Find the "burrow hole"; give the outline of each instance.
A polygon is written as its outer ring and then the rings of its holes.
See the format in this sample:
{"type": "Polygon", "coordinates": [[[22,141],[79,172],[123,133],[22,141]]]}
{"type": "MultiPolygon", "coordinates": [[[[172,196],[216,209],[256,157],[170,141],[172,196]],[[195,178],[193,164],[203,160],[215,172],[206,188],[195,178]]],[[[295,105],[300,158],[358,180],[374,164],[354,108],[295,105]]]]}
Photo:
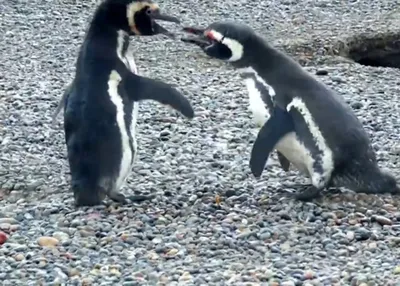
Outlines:
{"type": "Polygon", "coordinates": [[[398,35],[385,35],[374,38],[362,39],[355,39],[349,44],[347,53],[347,57],[358,63],[365,66],[381,67],[385,67],[400,68],[400,34],[398,35]]]}

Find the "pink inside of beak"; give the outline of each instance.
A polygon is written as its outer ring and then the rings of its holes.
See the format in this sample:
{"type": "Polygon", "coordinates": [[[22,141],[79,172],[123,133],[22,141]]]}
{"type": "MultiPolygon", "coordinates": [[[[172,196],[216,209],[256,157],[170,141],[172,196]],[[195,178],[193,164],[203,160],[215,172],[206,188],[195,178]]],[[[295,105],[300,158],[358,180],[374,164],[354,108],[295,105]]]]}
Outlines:
{"type": "Polygon", "coordinates": [[[216,40],[215,39],[214,35],[212,31],[208,30],[209,31],[205,31],[205,33],[204,33],[206,37],[212,40],[216,40]]]}

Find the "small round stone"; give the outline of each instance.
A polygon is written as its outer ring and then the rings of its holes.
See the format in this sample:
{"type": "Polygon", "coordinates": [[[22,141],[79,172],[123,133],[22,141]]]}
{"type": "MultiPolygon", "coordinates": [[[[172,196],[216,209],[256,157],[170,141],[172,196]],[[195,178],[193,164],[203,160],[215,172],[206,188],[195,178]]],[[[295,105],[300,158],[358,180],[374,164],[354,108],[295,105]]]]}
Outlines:
{"type": "Polygon", "coordinates": [[[59,244],[59,240],[53,237],[49,237],[43,236],[45,237],[39,237],[37,241],[40,246],[47,247],[54,247],[59,244]]]}

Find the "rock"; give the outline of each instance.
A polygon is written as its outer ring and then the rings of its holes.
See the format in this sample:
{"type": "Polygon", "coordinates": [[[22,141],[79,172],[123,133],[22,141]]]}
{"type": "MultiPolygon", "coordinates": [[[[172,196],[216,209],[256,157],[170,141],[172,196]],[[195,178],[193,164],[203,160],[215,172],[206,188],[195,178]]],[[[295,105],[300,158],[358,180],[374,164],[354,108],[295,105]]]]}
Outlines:
{"type": "Polygon", "coordinates": [[[78,269],[74,268],[70,268],[68,271],[68,275],[69,277],[80,276],[80,271],[78,269]]]}
{"type": "Polygon", "coordinates": [[[4,232],[0,231],[0,245],[4,244],[7,240],[8,238],[6,234],[4,232]]]}
{"type": "Polygon", "coordinates": [[[14,257],[15,260],[17,261],[21,261],[25,259],[24,255],[22,254],[16,254],[14,257]]]}
{"type": "Polygon", "coordinates": [[[344,78],[336,76],[332,76],[331,79],[333,81],[339,83],[345,83],[346,81],[345,82],[344,78]]]}
{"type": "Polygon", "coordinates": [[[382,225],[392,225],[392,221],[388,218],[384,216],[376,215],[374,215],[370,218],[373,220],[377,222],[382,225]]]}
{"type": "Polygon", "coordinates": [[[400,246],[400,237],[391,237],[390,240],[391,245],[396,246],[400,246]]]}
{"type": "Polygon", "coordinates": [[[93,280],[90,278],[84,278],[81,280],[82,286],[89,286],[93,284],[93,280]]]}
{"type": "Polygon", "coordinates": [[[68,234],[63,232],[58,231],[53,233],[53,238],[55,238],[61,242],[62,243],[68,240],[69,240],[69,236],[68,234]]]}
{"type": "Polygon", "coordinates": [[[162,238],[160,237],[155,237],[152,241],[154,244],[158,244],[162,243],[162,238]]]}
{"type": "Polygon", "coordinates": [[[358,102],[354,103],[351,105],[353,109],[360,109],[364,106],[363,105],[361,102],[358,102]]]}
{"type": "Polygon", "coordinates": [[[20,222],[13,218],[0,218],[0,225],[3,224],[11,224],[9,225],[17,224],[20,222]]]}
{"type": "Polygon", "coordinates": [[[314,271],[310,270],[306,270],[303,275],[305,280],[310,280],[314,278],[315,276],[315,275],[314,271]]]}
{"type": "Polygon", "coordinates": [[[395,267],[393,271],[393,274],[398,275],[400,275],[400,265],[399,265],[395,267]]]}
{"type": "Polygon", "coordinates": [[[110,268],[109,273],[115,276],[121,276],[121,273],[118,269],[114,268],[110,268]]]}
{"type": "Polygon", "coordinates": [[[67,274],[66,274],[58,267],[56,267],[53,269],[56,275],[56,277],[61,281],[59,282],[64,281],[68,280],[68,278],[67,274]]]}
{"type": "Polygon", "coordinates": [[[20,225],[16,224],[12,224],[14,225],[10,225],[9,230],[10,232],[14,232],[19,230],[20,229],[20,225]]]}
{"type": "Polygon", "coordinates": [[[11,226],[11,224],[7,223],[1,223],[0,226],[0,230],[3,230],[8,232],[10,230],[11,226]]]}
{"type": "Polygon", "coordinates": [[[170,249],[167,253],[166,252],[167,256],[173,256],[178,255],[176,254],[180,251],[178,249],[174,248],[170,249]]]}
{"type": "Polygon", "coordinates": [[[346,234],[347,239],[350,241],[354,240],[355,236],[355,233],[352,231],[348,231],[346,234]]]}
{"type": "Polygon", "coordinates": [[[59,244],[59,240],[56,238],[52,237],[48,237],[44,236],[45,237],[40,237],[37,241],[40,246],[45,247],[54,247],[59,244]]]}
{"type": "Polygon", "coordinates": [[[324,69],[319,69],[316,71],[316,75],[328,75],[328,71],[324,69]]]}
{"type": "Polygon", "coordinates": [[[83,237],[88,237],[95,236],[96,233],[93,231],[82,229],[80,230],[79,231],[79,232],[82,238],[83,237]]]}
{"type": "Polygon", "coordinates": [[[364,240],[365,240],[369,239],[371,235],[371,231],[363,227],[359,227],[355,232],[355,239],[359,241],[364,240]]]}
{"type": "Polygon", "coordinates": [[[193,279],[192,275],[188,272],[184,272],[179,278],[179,281],[182,282],[182,281],[185,282],[191,281],[193,279]]]}

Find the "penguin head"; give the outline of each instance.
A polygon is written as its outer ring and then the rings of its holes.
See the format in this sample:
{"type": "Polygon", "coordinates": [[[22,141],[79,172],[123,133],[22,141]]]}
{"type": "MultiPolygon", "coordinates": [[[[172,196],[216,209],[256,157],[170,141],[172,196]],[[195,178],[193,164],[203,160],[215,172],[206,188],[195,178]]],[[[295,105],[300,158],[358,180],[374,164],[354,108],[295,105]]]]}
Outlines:
{"type": "Polygon", "coordinates": [[[201,48],[208,56],[228,62],[229,62],[236,66],[240,66],[244,64],[247,56],[245,53],[246,47],[252,43],[250,42],[256,38],[255,33],[246,25],[223,21],[213,23],[206,28],[185,27],[182,29],[192,35],[190,36],[181,38],[182,41],[195,44],[201,48]]]}
{"type": "Polygon", "coordinates": [[[157,23],[156,20],[167,21],[176,23],[180,23],[180,20],[175,17],[162,14],[158,5],[150,0],[105,0],[102,7],[107,13],[108,17],[111,21],[113,26],[126,32],[131,35],[135,35],[150,36],[159,34],[163,34],[173,38],[173,34],[157,23]]]}

